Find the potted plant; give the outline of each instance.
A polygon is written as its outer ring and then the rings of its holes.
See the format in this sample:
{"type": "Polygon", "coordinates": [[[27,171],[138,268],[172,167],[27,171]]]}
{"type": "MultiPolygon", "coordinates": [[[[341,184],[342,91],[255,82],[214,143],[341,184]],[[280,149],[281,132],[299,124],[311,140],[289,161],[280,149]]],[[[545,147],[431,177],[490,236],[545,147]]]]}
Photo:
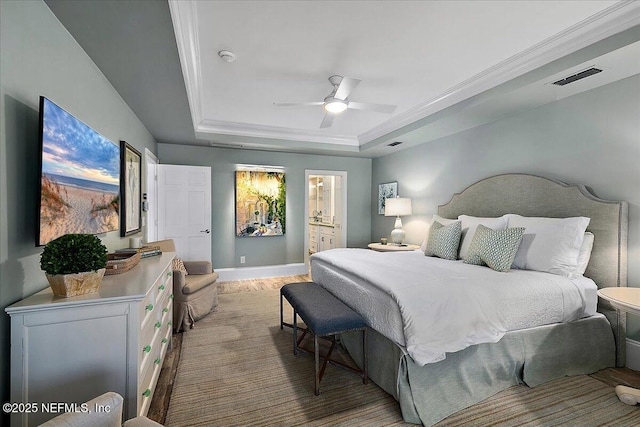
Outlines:
{"type": "Polygon", "coordinates": [[[107,263],[107,250],[97,236],[88,234],[66,234],[46,244],[41,257],[40,265],[45,274],[55,296],[69,297],[98,291],[107,263]]]}

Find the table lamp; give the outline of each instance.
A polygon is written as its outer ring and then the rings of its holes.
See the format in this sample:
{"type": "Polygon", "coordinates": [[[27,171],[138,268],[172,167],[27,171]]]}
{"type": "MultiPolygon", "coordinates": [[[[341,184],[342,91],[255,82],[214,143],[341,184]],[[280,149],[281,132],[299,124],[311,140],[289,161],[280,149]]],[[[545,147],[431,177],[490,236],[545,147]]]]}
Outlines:
{"type": "Polygon", "coordinates": [[[406,234],[402,228],[402,222],[400,216],[412,214],[412,208],[411,199],[397,197],[395,198],[390,198],[385,200],[385,216],[396,216],[394,228],[391,233],[391,239],[394,244],[399,245],[403,243],[406,234]]]}

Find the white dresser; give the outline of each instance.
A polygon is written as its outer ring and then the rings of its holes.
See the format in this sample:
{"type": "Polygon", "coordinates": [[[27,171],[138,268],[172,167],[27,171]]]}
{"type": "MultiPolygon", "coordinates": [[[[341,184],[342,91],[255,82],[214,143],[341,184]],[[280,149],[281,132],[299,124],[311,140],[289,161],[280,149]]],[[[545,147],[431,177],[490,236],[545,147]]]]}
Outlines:
{"type": "Polygon", "coordinates": [[[11,317],[11,403],[29,403],[37,412],[15,413],[11,415],[11,426],[35,426],[59,414],[41,411],[48,408],[47,404],[61,402],[79,405],[107,391],[116,391],[124,397],[124,418],[128,419],[140,415],[146,415],[167,350],[171,344],[173,302],[172,263],[175,253],[168,252],[158,256],[144,259],[134,268],[124,274],[105,276],[98,292],[69,298],[55,297],[49,288],[7,307],[6,311],[11,317]]]}

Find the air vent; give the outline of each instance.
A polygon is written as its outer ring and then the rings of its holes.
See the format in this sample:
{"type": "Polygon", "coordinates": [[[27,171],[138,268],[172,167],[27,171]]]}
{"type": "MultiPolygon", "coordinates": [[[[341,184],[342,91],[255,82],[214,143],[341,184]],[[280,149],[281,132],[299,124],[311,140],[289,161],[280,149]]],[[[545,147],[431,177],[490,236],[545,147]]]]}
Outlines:
{"type": "Polygon", "coordinates": [[[388,145],[388,146],[393,147],[399,145],[403,143],[402,141],[396,141],[394,142],[393,142],[389,144],[388,145]]]}
{"type": "Polygon", "coordinates": [[[563,86],[585,78],[598,73],[602,72],[602,70],[597,68],[592,68],[585,70],[578,73],[559,80],[552,83],[555,85],[563,86]]]}

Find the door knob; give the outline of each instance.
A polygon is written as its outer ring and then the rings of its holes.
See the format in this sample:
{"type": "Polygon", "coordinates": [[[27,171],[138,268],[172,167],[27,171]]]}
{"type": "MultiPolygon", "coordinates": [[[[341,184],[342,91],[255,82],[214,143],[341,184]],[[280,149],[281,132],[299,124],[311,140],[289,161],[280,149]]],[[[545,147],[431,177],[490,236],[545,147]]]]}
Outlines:
{"type": "Polygon", "coordinates": [[[202,233],[206,233],[209,234],[210,232],[210,230],[208,229],[203,230],[199,231],[202,233]]]}

